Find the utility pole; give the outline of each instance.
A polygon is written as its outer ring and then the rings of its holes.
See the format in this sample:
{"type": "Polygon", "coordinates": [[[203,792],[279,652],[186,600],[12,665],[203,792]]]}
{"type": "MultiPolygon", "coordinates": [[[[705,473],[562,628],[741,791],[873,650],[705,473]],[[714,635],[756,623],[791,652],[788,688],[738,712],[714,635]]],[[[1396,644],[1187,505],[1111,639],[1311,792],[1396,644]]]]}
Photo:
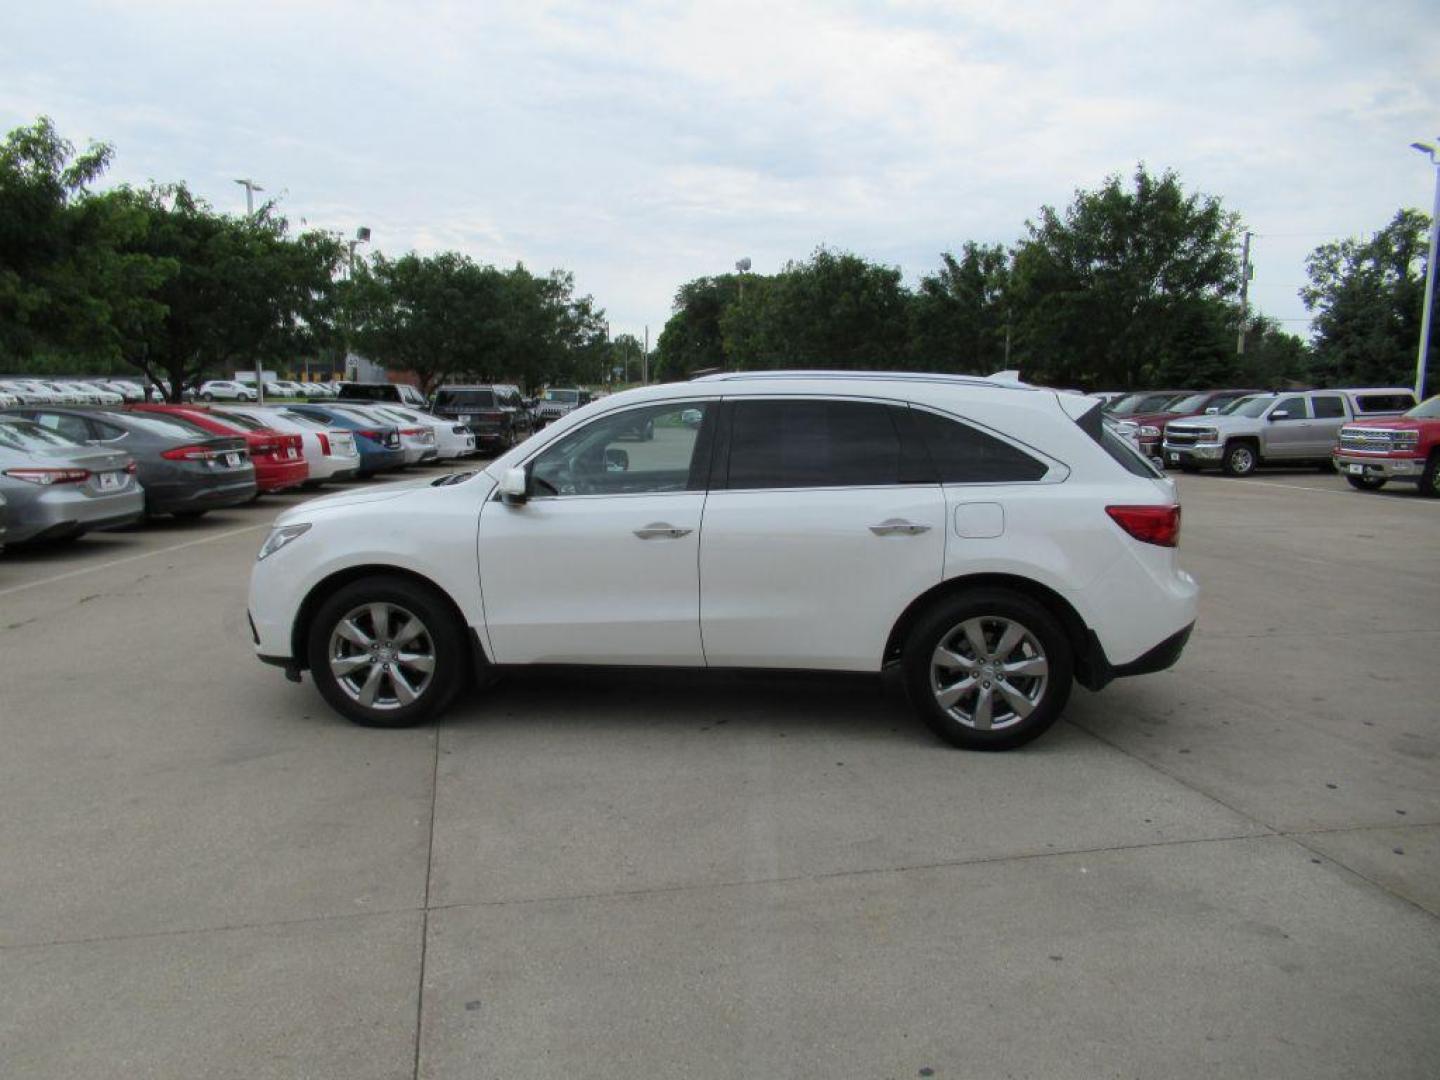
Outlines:
{"type": "Polygon", "coordinates": [[[1436,276],[1437,241],[1440,241],[1440,151],[1435,144],[1417,142],[1411,144],[1413,148],[1427,154],[1436,169],[1436,180],[1434,202],[1432,213],[1422,311],[1422,319],[1417,357],[1415,392],[1417,401],[1424,399],[1424,392],[1431,331],[1431,325],[1436,276]]]}
{"type": "MultiPolygon", "coordinates": [[[[253,220],[254,216],[253,198],[254,192],[265,190],[251,179],[246,178],[233,181],[243,186],[246,193],[246,220],[253,220]]],[[[257,356],[255,363],[256,404],[264,405],[264,385],[261,359],[257,356]]]]}
{"type": "Polygon", "coordinates": [[[644,350],[642,362],[642,383],[648,385],[649,378],[648,367],[649,341],[648,324],[644,327],[644,350]]]}
{"type": "Polygon", "coordinates": [[[1242,253],[1240,296],[1240,316],[1237,340],[1237,356],[1243,357],[1245,350],[1245,342],[1248,319],[1248,284],[1253,272],[1250,262],[1250,244],[1252,233],[1247,230],[1244,235],[1242,253]]]}

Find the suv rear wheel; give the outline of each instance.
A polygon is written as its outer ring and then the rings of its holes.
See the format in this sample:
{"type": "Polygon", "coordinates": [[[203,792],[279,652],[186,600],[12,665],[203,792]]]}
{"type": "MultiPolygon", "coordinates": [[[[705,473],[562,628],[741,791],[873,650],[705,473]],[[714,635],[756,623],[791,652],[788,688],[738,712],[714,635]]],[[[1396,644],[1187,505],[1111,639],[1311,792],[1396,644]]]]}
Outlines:
{"type": "Polygon", "coordinates": [[[379,576],[356,581],[344,586],[323,603],[311,623],[307,645],[309,666],[319,691],[331,706],[358,725],[377,727],[406,727],[429,721],[445,709],[463,684],[467,673],[463,631],[449,607],[435,590],[407,579],[379,576]]]}
{"type": "Polygon", "coordinates": [[[1240,441],[1227,445],[1222,464],[1223,471],[1230,476],[1248,476],[1255,471],[1259,463],[1258,453],[1252,443],[1240,441]]]}
{"type": "Polygon", "coordinates": [[[956,747],[979,750],[1005,750],[1025,744],[1043,733],[1055,722],[1069,697],[1073,675],[1073,652],[1063,629],[1051,613],[1029,597],[1004,589],[981,589],[940,601],[912,630],[903,657],[905,681],[913,707],[932,731],[956,747]]]}

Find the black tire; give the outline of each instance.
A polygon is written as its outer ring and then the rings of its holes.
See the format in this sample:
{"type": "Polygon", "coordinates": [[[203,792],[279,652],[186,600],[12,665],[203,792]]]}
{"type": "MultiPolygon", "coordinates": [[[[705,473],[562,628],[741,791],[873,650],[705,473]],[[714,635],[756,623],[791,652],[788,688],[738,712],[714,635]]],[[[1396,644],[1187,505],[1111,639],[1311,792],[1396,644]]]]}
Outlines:
{"type": "Polygon", "coordinates": [[[201,395],[201,399],[206,402],[213,402],[214,398],[213,394],[209,392],[206,392],[201,395]]]}
{"type": "MultiPolygon", "coordinates": [[[[307,638],[307,657],[316,687],[331,707],[356,724],[369,727],[399,728],[420,725],[442,714],[469,678],[471,663],[466,650],[464,630],[451,607],[436,589],[401,577],[377,576],[358,580],[339,589],[320,606],[311,622],[307,638]],[[423,683],[413,670],[407,677],[418,681],[418,696],[408,704],[399,704],[400,694],[387,667],[379,676],[374,695],[375,705],[363,704],[343,685],[331,665],[331,642],[341,621],[359,609],[378,604],[397,612],[388,631],[383,629],[371,640],[390,641],[382,634],[403,632],[402,614],[415,617],[424,626],[412,647],[429,652],[434,666],[423,683]]],[[[375,623],[362,615],[355,621],[365,633],[375,634],[375,623]]],[[[340,647],[358,650],[344,660],[364,655],[364,646],[346,644],[340,647]]],[[[369,673],[379,660],[364,667],[369,673]]]]}
{"type": "Polygon", "coordinates": [[[1222,463],[1222,468],[1226,475],[1234,477],[1248,476],[1254,473],[1260,462],[1257,446],[1250,442],[1242,440],[1227,444],[1222,463]]]}
{"type": "Polygon", "coordinates": [[[1358,490],[1367,491],[1375,491],[1381,489],[1387,481],[1382,477],[1347,475],[1345,477],[1350,486],[1358,490]]]}
{"type": "Polygon", "coordinates": [[[1320,473],[1336,473],[1336,467],[1333,461],[1329,460],[1317,462],[1317,468],[1320,473]]]}
{"type": "Polygon", "coordinates": [[[1195,474],[1201,471],[1199,466],[1194,464],[1186,463],[1179,466],[1182,473],[1189,474],[1195,474]]]}
{"type": "Polygon", "coordinates": [[[1418,487],[1418,493],[1423,497],[1440,498],[1440,451],[1434,451],[1430,456],[1421,477],[1418,487]]]}
{"type": "MultiPolygon", "coordinates": [[[[1049,610],[1027,596],[1001,588],[983,588],[942,599],[920,618],[909,634],[902,661],[906,686],[913,708],[936,735],[958,748],[989,751],[1008,750],[1032,741],[1054,724],[1068,700],[1073,682],[1074,659],[1071,644],[1058,620],[1049,610]],[[974,689],[966,720],[956,713],[967,714],[963,696],[947,709],[936,695],[944,692],[935,673],[935,654],[942,642],[952,646],[951,655],[976,665],[972,670],[988,674],[991,680],[974,689]],[[994,672],[994,658],[976,657],[963,626],[976,620],[990,648],[999,646],[1005,624],[1018,625],[1026,635],[998,660],[1033,663],[1037,658],[1047,662],[1043,677],[994,672]],[[981,722],[980,694],[988,696],[993,727],[986,731],[981,722]],[[1017,698],[1027,700],[1028,714],[1010,703],[1017,698]]],[[[962,668],[956,680],[974,685],[982,675],[967,676],[962,668]]]]}

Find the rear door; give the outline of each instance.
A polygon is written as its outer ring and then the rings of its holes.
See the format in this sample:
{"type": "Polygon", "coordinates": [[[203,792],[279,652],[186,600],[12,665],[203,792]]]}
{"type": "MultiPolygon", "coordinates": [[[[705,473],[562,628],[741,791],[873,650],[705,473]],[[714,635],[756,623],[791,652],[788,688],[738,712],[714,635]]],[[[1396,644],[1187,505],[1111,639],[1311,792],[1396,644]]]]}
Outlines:
{"type": "Polygon", "coordinates": [[[1316,457],[1328,457],[1338,439],[1339,431],[1348,418],[1345,399],[1339,394],[1318,393],[1311,396],[1310,400],[1313,417],[1309,431],[1308,447],[1311,454],[1316,457]]]}
{"type": "Polygon", "coordinates": [[[946,544],[945,501],[940,485],[922,474],[901,432],[905,406],[876,401],[812,397],[740,398],[727,401],[718,437],[717,462],[705,508],[700,551],[700,611],[706,663],[713,666],[878,670],[890,629],[912,599],[940,581],[946,544]]]}

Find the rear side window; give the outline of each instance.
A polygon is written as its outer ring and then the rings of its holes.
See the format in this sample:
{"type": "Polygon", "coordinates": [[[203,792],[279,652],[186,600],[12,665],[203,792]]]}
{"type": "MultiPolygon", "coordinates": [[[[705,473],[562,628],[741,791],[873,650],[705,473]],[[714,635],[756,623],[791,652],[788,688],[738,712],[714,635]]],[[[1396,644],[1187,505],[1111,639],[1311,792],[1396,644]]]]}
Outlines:
{"type": "Polygon", "coordinates": [[[1000,483],[1034,481],[1043,478],[1048,470],[1048,466],[1020,450],[969,425],[920,409],[911,409],[910,414],[915,429],[927,451],[940,483],[1000,483]]]}
{"type": "Polygon", "coordinates": [[[55,432],[77,443],[84,443],[91,438],[89,426],[83,418],[67,414],[47,413],[37,415],[37,423],[41,426],[55,432]]]}
{"type": "Polygon", "coordinates": [[[901,441],[887,405],[856,402],[801,400],[739,401],[734,408],[727,486],[732,489],[757,489],[894,485],[901,481],[901,441]]]}
{"type": "Polygon", "coordinates": [[[1358,414],[1396,413],[1408,410],[1416,405],[1412,394],[1358,394],[1353,397],[1358,414]]]}
{"type": "Polygon", "coordinates": [[[1318,396],[1311,399],[1315,419],[1344,418],[1345,412],[1342,399],[1337,396],[1318,396]]]}

